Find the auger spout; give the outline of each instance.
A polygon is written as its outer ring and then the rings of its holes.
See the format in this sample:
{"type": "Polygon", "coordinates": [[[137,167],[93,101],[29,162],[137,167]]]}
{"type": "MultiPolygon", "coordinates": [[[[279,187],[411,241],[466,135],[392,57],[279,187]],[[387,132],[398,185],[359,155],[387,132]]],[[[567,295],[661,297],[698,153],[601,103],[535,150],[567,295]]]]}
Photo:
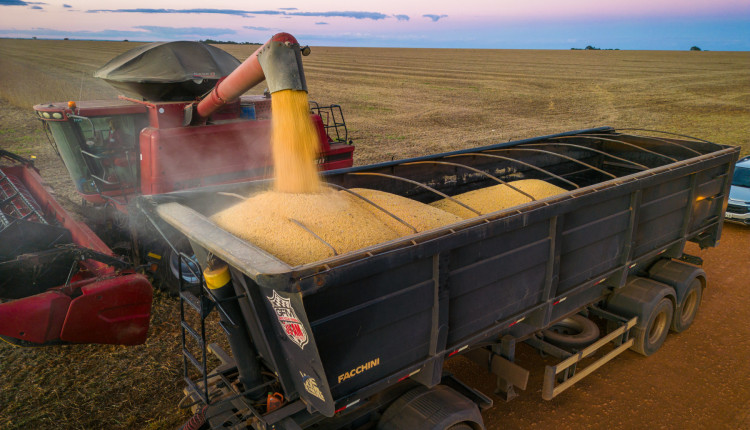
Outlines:
{"type": "Polygon", "coordinates": [[[205,120],[220,107],[227,103],[232,102],[249,89],[254,87],[265,79],[271,93],[287,89],[307,91],[307,87],[302,65],[301,57],[310,53],[309,47],[301,48],[296,39],[288,33],[278,33],[257,50],[224,79],[220,80],[210,93],[197,104],[196,111],[200,119],[205,120]]]}

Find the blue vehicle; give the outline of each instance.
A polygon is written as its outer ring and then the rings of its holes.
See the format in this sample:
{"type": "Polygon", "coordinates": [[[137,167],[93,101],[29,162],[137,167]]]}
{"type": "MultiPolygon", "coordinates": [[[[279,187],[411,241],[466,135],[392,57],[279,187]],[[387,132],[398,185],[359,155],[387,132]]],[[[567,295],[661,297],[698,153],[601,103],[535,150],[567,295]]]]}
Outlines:
{"type": "Polygon", "coordinates": [[[727,220],[739,222],[750,225],[750,156],[746,156],[738,161],[736,165],[731,186],[726,216],[727,220]]]}

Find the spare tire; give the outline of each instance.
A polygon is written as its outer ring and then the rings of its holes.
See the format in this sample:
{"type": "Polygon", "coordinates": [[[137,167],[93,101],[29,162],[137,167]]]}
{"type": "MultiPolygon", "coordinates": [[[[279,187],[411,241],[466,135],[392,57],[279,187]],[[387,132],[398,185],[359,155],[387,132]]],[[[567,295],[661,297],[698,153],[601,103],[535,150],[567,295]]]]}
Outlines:
{"type": "Polygon", "coordinates": [[[596,341],[599,337],[600,333],[598,326],[588,318],[576,314],[559,321],[548,328],[542,331],[545,341],[563,349],[582,349],[596,341]]]}

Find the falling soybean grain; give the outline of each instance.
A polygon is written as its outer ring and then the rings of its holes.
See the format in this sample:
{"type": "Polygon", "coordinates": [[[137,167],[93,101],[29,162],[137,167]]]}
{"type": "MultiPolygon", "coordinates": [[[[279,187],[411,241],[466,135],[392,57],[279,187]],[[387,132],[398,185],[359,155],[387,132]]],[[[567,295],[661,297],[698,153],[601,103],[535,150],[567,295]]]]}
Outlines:
{"type": "Polygon", "coordinates": [[[310,116],[308,97],[307,91],[288,89],[272,93],[272,149],[274,168],[274,190],[283,193],[319,193],[323,190],[315,160],[318,154],[318,135],[310,116]]]}

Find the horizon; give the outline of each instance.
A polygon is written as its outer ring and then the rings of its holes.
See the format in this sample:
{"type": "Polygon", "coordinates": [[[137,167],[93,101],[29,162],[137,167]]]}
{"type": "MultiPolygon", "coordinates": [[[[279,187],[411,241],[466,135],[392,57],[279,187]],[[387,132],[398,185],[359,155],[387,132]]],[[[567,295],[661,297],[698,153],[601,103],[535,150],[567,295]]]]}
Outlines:
{"type": "Polygon", "coordinates": [[[0,8],[5,18],[0,26],[0,38],[94,40],[137,42],[210,39],[238,43],[263,43],[276,33],[282,31],[291,33],[304,45],[340,47],[508,49],[567,50],[592,46],[605,50],[685,51],[694,46],[707,51],[750,51],[750,5],[734,0],[666,0],[656,3],[649,0],[632,0],[627,4],[601,4],[594,0],[571,0],[563,4],[547,4],[542,0],[529,0],[523,4],[501,4],[488,0],[482,0],[465,5],[442,1],[401,3],[395,0],[381,0],[375,7],[355,5],[350,1],[320,0],[311,9],[304,1],[292,0],[272,8],[237,9],[234,1],[218,0],[208,9],[196,0],[162,1],[156,9],[146,0],[108,1],[104,10],[101,3],[92,0],[48,1],[0,0],[0,8]]]}
{"type": "MultiPolygon", "coordinates": [[[[654,52],[664,51],[665,52],[672,52],[691,51],[692,46],[686,49],[628,49],[597,47],[590,44],[585,47],[555,48],[455,48],[433,47],[366,46],[326,45],[311,45],[312,47],[331,48],[351,48],[374,49],[427,49],[444,50],[463,49],[494,50],[557,51],[585,51],[589,50],[600,51],[618,51],[635,52],[639,51],[654,52]],[[587,49],[589,45],[591,49],[587,49]]],[[[178,41],[178,39],[174,40],[151,40],[105,39],[75,38],[16,37],[6,37],[0,36],[0,40],[6,39],[11,40],[65,41],[84,42],[136,43],[152,43],[178,41]]],[[[261,46],[266,42],[240,42],[228,40],[201,39],[194,41],[217,45],[261,46]]],[[[700,52],[746,52],[748,51],[718,50],[703,49],[698,46],[700,52]]],[[[301,46],[305,46],[304,42],[301,46]]]]}

